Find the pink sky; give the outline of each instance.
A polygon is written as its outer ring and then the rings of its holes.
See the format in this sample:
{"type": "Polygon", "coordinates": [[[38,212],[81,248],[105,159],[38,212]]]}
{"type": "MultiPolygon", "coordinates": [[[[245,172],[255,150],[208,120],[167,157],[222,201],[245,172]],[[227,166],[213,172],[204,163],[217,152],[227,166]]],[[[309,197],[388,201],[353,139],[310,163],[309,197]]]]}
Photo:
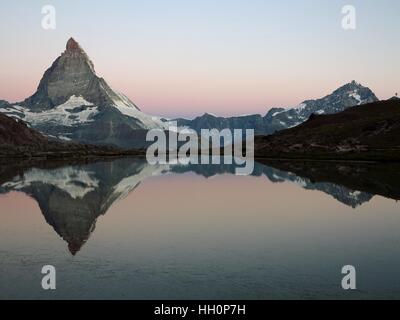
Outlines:
{"type": "Polygon", "coordinates": [[[346,32],[341,27],[341,2],[333,0],[316,7],[314,1],[306,0],[301,2],[288,0],[270,2],[254,0],[250,6],[240,1],[220,1],[189,2],[174,0],[167,4],[158,0],[105,2],[93,9],[93,1],[54,1],[57,12],[57,29],[50,31],[41,29],[41,3],[21,0],[22,5],[11,2],[1,3],[0,28],[8,32],[0,32],[0,43],[5,44],[0,52],[0,98],[13,102],[20,101],[34,93],[44,72],[64,49],[66,42],[71,35],[82,45],[94,63],[98,75],[102,77],[115,89],[124,93],[146,113],[170,117],[181,116],[192,117],[207,112],[219,115],[234,115],[254,113],[264,114],[272,107],[292,107],[307,99],[323,97],[344,84],[354,80],[372,89],[380,99],[390,98],[400,89],[399,72],[400,43],[395,41],[400,25],[396,12],[400,11],[400,2],[387,0],[377,3],[369,0],[357,5],[358,25],[356,31],[346,32]]]}

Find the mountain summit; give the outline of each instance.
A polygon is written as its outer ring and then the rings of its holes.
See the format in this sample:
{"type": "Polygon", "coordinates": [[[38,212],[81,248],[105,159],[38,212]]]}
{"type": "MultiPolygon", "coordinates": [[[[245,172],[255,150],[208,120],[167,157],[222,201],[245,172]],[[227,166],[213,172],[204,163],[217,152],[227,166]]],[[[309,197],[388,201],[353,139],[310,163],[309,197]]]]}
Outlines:
{"type": "Polygon", "coordinates": [[[82,143],[115,145],[124,148],[141,148],[146,144],[145,137],[145,132],[150,129],[157,128],[164,128],[164,124],[156,117],[150,116],[144,113],[127,97],[111,88],[104,79],[97,75],[93,63],[77,41],[71,37],[67,42],[65,51],[61,54],[45,72],[35,93],[24,101],[15,105],[4,102],[0,103],[0,111],[16,119],[25,121],[33,128],[38,130],[47,135],[65,140],[70,140],[82,143]]]}
{"type": "Polygon", "coordinates": [[[24,101],[23,105],[34,111],[41,111],[55,107],[64,103],[73,95],[80,96],[87,101],[97,106],[106,106],[121,105],[130,108],[138,109],[128,98],[116,92],[110,88],[103,78],[98,77],[95,72],[94,65],[80,45],[71,37],[66,44],[66,50],[57,58],[49,69],[45,72],[43,77],[35,94],[24,101]]]}
{"type": "Polygon", "coordinates": [[[307,100],[296,106],[291,108],[271,108],[265,116],[257,114],[225,118],[214,116],[209,114],[205,114],[192,120],[182,119],[183,118],[176,119],[178,126],[192,128],[199,132],[202,128],[233,129],[254,129],[256,134],[271,134],[278,131],[296,126],[306,121],[313,114],[333,114],[354,106],[378,101],[378,99],[372,91],[368,88],[363,86],[355,81],[351,81],[322,98],[313,100],[307,100]]]}
{"type": "Polygon", "coordinates": [[[69,52],[83,52],[83,50],[77,42],[71,37],[68,41],[66,47],[66,51],[69,52]]]}

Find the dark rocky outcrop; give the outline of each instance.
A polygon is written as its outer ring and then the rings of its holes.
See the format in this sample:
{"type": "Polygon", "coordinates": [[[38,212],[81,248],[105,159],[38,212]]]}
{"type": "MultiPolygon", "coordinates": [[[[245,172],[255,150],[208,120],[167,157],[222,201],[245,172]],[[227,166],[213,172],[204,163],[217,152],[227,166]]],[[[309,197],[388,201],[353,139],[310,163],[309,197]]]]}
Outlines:
{"type": "Polygon", "coordinates": [[[66,142],[55,139],[49,138],[45,136],[33,129],[29,128],[27,124],[20,120],[12,118],[0,113],[0,161],[6,161],[11,158],[30,158],[34,157],[49,158],[84,158],[110,156],[133,155],[140,155],[144,151],[136,150],[125,150],[103,146],[104,147],[66,142]]]}
{"type": "Polygon", "coordinates": [[[314,115],[306,122],[296,127],[282,131],[270,136],[258,136],[255,140],[255,154],[259,157],[268,157],[322,159],[382,160],[400,160],[400,99],[391,99],[386,101],[376,102],[348,109],[340,113],[328,115],[314,115]]]}

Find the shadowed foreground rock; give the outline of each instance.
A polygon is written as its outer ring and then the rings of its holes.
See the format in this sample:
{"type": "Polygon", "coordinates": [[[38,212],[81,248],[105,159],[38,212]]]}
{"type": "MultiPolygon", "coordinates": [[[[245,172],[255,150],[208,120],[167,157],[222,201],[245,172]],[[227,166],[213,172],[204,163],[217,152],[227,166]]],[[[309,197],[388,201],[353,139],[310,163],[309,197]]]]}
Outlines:
{"type": "Polygon", "coordinates": [[[7,162],[12,158],[30,158],[34,157],[45,158],[84,158],[129,155],[141,155],[144,151],[136,150],[122,150],[115,148],[104,146],[96,146],[63,142],[59,140],[49,138],[30,128],[22,120],[17,120],[0,113],[0,161],[7,162]]]}

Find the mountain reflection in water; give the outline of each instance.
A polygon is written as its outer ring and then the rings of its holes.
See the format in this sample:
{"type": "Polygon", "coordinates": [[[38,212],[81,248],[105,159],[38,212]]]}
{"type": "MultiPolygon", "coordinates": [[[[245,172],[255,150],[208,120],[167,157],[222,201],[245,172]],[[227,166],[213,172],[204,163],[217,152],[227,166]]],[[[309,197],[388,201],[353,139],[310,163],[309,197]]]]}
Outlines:
{"type": "MultiPolygon", "coordinates": [[[[0,193],[4,194],[13,191],[23,192],[36,200],[46,220],[54,229],[68,244],[69,251],[74,255],[78,252],[88,239],[95,228],[96,220],[100,215],[104,215],[113,204],[122,199],[135,190],[141,182],[150,177],[168,174],[182,174],[191,172],[206,178],[223,174],[235,174],[235,165],[182,165],[178,164],[150,165],[142,158],[123,158],[117,160],[79,164],[36,164],[32,166],[2,166],[0,170],[0,193]]],[[[306,190],[316,190],[324,192],[343,204],[355,208],[370,200],[376,194],[395,199],[400,199],[399,164],[368,164],[285,162],[264,162],[255,164],[253,176],[266,176],[272,183],[293,182],[306,190]]]]}

